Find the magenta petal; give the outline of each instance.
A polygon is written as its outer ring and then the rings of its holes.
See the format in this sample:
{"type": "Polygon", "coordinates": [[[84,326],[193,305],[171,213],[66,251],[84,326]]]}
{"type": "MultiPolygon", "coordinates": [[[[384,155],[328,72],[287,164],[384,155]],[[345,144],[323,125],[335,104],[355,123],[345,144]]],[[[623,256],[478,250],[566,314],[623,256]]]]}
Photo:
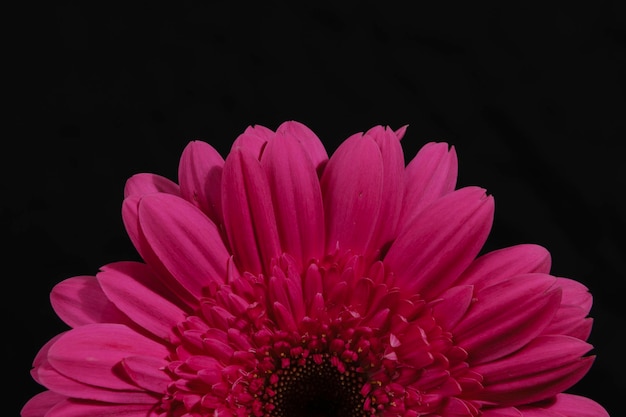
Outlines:
{"type": "Polygon", "coordinates": [[[578,339],[566,336],[538,336],[518,351],[504,358],[472,367],[473,371],[480,373],[485,379],[486,385],[507,381],[538,373],[547,373],[576,361],[592,349],[591,345],[578,339]]]}
{"type": "Polygon", "coordinates": [[[84,402],[69,400],[65,400],[53,408],[45,417],[83,417],[87,416],[92,417],[157,417],[157,414],[152,412],[153,405],[135,404],[108,404],[84,402]]]}
{"type": "Polygon", "coordinates": [[[593,357],[583,357],[592,347],[588,344],[575,338],[564,336],[539,336],[518,352],[500,360],[473,367],[474,371],[480,373],[483,377],[484,390],[476,394],[479,399],[490,402],[513,406],[528,404],[547,399],[571,387],[587,372],[593,361],[593,357]]]}
{"type": "Polygon", "coordinates": [[[116,368],[124,357],[139,355],[148,355],[160,358],[166,358],[169,352],[164,346],[137,333],[124,325],[116,324],[90,324],[68,331],[51,346],[48,352],[48,359],[53,368],[62,374],[79,382],[101,387],[120,390],[137,388],[120,377],[119,372],[116,368]]]}
{"type": "Polygon", "coordinates": [[[593,302],[592,297],[587,287],[580,283],[571,279],[558,277],[556,285],[562,289],[563,295],[562,305],[577,306],[588,312],[590,311],[593,302]]]}
{"type": "Polygon", "coordinates": [[[461,322],[453,330],[457,344],[467,350],[470,358],[474,364],[487,362],[504,356],[520,348],[540,334],[553,318],[561,301],[561,290],[553,287],[556,278],[543,274],[529,274],[516,277],[476,292],[475,301],[461,322]]]}
{"type": "Polygon", "coordinates": [[[575,337],[581,340],[587,340],[591,333],[594,319],[587,317],[587,311],[575,306],[565,306],[561,305],[557,311],[552,321],[542,332],[542,334],[561,334],[575,337]]]}
{"type": "Polygon", "coordinates": [[[46,362],[36,369],[37,377],[41,384],[55,392],[68,397],[84,400],[99,401],[111,403],[134,403],[149,404],[155,402],[155,396],[136,387],[129,389],[121,390],[109,389],[82,383],[61,374],[46,362]]]}
{"type": "Polygon", "coordinates": [[[591,332],[593,320],[588,315],[592,306],[592,297],[587,288],[580,283],[566,278],[557,278],[556,285],[562,289],[562,298],[561,305],[550,325],[543,332],[543,334],[563,334],[578,338],[582,340],[587,340],[591,332]]]}
{"type": "Polygon", "coordinates": [[[486,240],[492,224],[494,208],[493,197],[485,195],[485,191],[477,187],[466,187],[453,192],[441,198],[423,210],[410,224],[406,225],[390,248],[383,262],[397,277],[397,283],[408,291],[419,293],[426,299],[434,299],[446,289],[449,288],[476,256],[486,240]]]}
{"type": "Polygon", "coordinates": [[[224,282],[227,262],[230,255],[222,242],[218,229],[199,209],[181,198],[165,194],[152,194],[142,198],[139,205],[139,220],[141,229],[147,241],[159,260],[184,288],[196,297],[200,298],[203,294],[203,288],[213,284],[220,284],[224,282]]]}
{"type": "Polygon", "coordinates": [[[378,145],[369,137],[354,135],[340,145],[330,159],[321,178],[321,184],[324,201],[326,228],[326,252],[332,254],[338,249],[342,252],[350,250],[357,254],[363,254],[372,236],[372,225],[377,221],[382,200],[383,178],[383,161],[378,145]]]}
{"type": "Polygon", "coordinates": [[[165,371],[169,362],[163,359],[159,358],[144,356],[130,356],[122,360],[122,365],[126,374],[138,386],[154,393],[165,394],[168,385],[173,381],[165,371]]]}
{"type": "Polygon", "coordinates": [[[266,175],[258,160],[248,151],[238,148],[232,151],[226,159],[223,172],[222,193],[222,200],[225,226],[237,265],[241,266],[241,269],[255,274],[270,271],[271,261],[280,255],[280,244],[268,180],[266,175]]]}
{"type": "Polygon", "coordinates": [[[542,408],[530,407],[520,407],[520,412],[522,417],[570,417],[559,413],[549,410],[542,408]]]}
{"type": "Polygon", "coordinates": [[[600,405],[594,401],[588,398],[576,395],[566,394],[557,394],[554,401],[551,402],[550,405],[545,407],[545,409],[556,412],[568,417],[609,417],[608,412],[600,405]]]}
{"type": "Polygon", "coordinates": [[[248,126],[245,131],[236,138],[231,147],[231,153],[236,149],[244,149],[253,155],[258,160],[260,159],[266,144],[270,140],[274,137],[274,132],[266,127],[260,125],[248,126]]]}
{"type": "Polygon", "coordinates": [[[147,266],[143,264],[132,262],[119,262],[105,266],[101,272],[97,274],[97,278],[104,292],[111,301],[132,320],[141,327],[167,342],[174,342],[178,340],[173,331],[177,324],[185,319],[185,312],[177,306],[155,292],[149,285],[155,280],[147,266]]]}
{"type": "Polygon", "coordinates": [[[376,223],[371,225],[374,231],[366,251],[378,258],[392,240],[396,238],[404,191],[404,156],[400,142],[394,132],[388,127],[377,126],[366,132],[365,137],[371,137],[379,147],[382,158],[383,172],[382,193],[383,197],[376,223]]]}
{"type": "Polygon", "coordinates": [[[200,141],[192,141],[184,149],[180,160],[178,174],[181,196],[196,205],[219,227],[223,222],[221,200],[221,181],[224,159],[214,148],[207,143],[200,141]]]}
{"type": "Polygon", "coordinates": [[[56,285],[52,290],[50,296],[51,305],[60,318],[71,327],[76,327],[87,324],[96,323],[130,323],[130,320],[107,298],[95,277],[91,276],[77,276],[63,281],[56,285]]]}
{"type": "Polygon", "coordinates": [[[470,284],[475,286],[477,289],[492,285],[496,283],[517,275],[531,273],[549,273],[551,266],[551,257],[549,252],[541,246],[533,244],[520,244],[518,245],[496,250],[485,254],[473,261],[460,277],[458,283],[470,284]]]}
{"type": "Polygon", "coordinates": [[[474,294],[474,288],[468,285],[453,287],[442,294],[440,299],[433,303],[432,310],[434,316],[439,324],[445,329],[451,329],[455,327],[458,322],[462,319],[470,305],[474,294]]]}
{"type": "Polygon", "coordinates": [[[122,218],[125,229],[133,245],[143,259],[147,259],[144,255],[146,251],[145,247],[147,243],[143,241],[139,227],[138,216],[138,207],[141,196],[139,195],[132,195],[124,198],[122,205],[122,218]]]}
{"type": "Polygon", "coordinates": [[[324,240],[324,225],[322,196],[319,181],[312,161],[301,143],[279,128],[274,139],[268,142],[262,158],[261,163],[266,172],[271,193],[282,250],[294,257],[300,267],[307,264],[311,259],[319,259],[323,258],[324,240]]]}
{"type": "Polygon", "coordinates": [[[518,409],[511,407],[505,407],[507,408],[482,409],[480,416],[483,417],[524,417],[522,413],[518,409]]]}
{"type": "Polygon", "coordinates": [[[50,391],[44,391],[37,394],[30,399],[22,408],[20,414],[21,417],[43,417],[52,407],[66,399],[66,396],[50,391]]]}
{"type": "Polygon", "coordinates": [[[179,185],[165,177],[156,174],[146,173],[132,175],[126,182],[124,192],[124,197],[137,196],[141,196],[152,193],[167,193],[175,195],[180,195],[180,190],[179,185]]]}
{"type": "Polygon", "coordinates": [[[422,209],[437,199],[453,191],[456,185],[458,166],[456,153],[453,146],[449,149],[448,143],[440,143],[430,142],[423,146],[406,167],[405,176],[406,186],[404,192],[402,220],[403,224],[410,223],[422,209]]]}
{"type": "Polygon", "coordinates": [[[402,140],[407,130],[408,126],[408,124],[398,128],[395,132],[395,134],[398,139],[398,140],[402,140]]]}
{"type": "Polygon", "coordinates": [[[197,303],[197,297],[192,294],[181,285],[171,274],[161,262],[150,245],[140,228],[139,221],[139,204],[142,198],[141,196],[130,196],[124,199],[122,207],[122,212],[123,222],[129,237],[143,260],[155,270],[155,277],[162,283],[164,287],[168,288],[173,297],[178,299],[189,307],[194,308],[197,303]]]}
{"type": "Polygon", "coordinates": [[[303,147],[308,154],[319,177],[320,177],[328,160],[328,155],[324,146],[318,137],[313,131],[303,124],[295,121],[288,121],[281,124],[277,129],[276,133],[286,135],[284,136],[294,138],[301,143],[303,147]]]}

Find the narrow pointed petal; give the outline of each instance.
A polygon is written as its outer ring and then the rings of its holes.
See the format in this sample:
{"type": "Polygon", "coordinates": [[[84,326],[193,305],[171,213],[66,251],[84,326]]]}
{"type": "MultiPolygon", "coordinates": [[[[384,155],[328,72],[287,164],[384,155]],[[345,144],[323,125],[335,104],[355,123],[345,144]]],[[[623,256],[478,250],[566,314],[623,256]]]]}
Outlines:
{"type": "Polygon", "coordinates": [[[404,191],[404,156],[400,142],[394,132],[389,128],[384,128],[377,126],[366,132],[365,136],[370,136],[378,146],[382,157],[383,171],[382,192],[383,196],[377,222],[371,225],[373,229],[373,234],[368,246],[367,251],[377,258],[384,252],[390,243],[397,236],[397,232],[404,191]]]}
{"type": "Polygon", "coordinates": [[[71,327],[78,327],[86,324],[99,323],[122,323],[127,324],[131,321],[106,297],[95,276],[79,276],[67,279],[56,285],[52,290],[50,296],[51,305],[57,314],[65,323],[71,327]]]}
{"type": "Polygon", "coordinates": [[[454,147],[449,148],[447,143],[430,142],[423,146],[406,167],[405,176],[405,186],[403,203],[402,224],[411,223],[420,211],[437,199],[455,190],[458,170],[457,156],[454,147]]]}
{"type": "Polygon", "coordinates": [[[146,173],[140,173],[132,176],[127,180],[124,189],[124,197],[137,196],[141,196],[152,193],[167,193],[175,195],[180,195],[180,189],[179,185],[165,177],[156,174],[146,173]]]}
{"type": "Polygon", "coordinates": [[[55,344],[51,346],[48,352],[48,359],[51,365],[60,373],[79,382],[106,388],[122,390],[137,388],[120,377],[115,369],[119,362],[126,357],[136,355],[148,355],[160,358],[166,358],[169,352],[164,346],[139,334],[123,325],[115,324],[90,324],[71,330],[58,339],[55,344]]]}
{"type": "Polygon", "coordinates": [[[37,394],[30,399],[22,408],[20,414],[21,417],[43,417],[52,407],[66,399],[66,396],[48,390],[37,394]]]}
{"type": "Polygon", "coordinates": [[[324,217],[321,189],[314,165],[305,149],[300,142],[279,128],[274,139],[267,144],[261,162],[267,176],[276,215],[276,220],[282,251],[292,255],[300,267],[304,266],[312,259],[319,259],[323,258],[324,242],[324,217]]]}
{"type": "Polygon", "coordinates": [[[408,291],[419,293],[426,299],[435,298],[454,283],[458,276],[469,265],[479,252],[487,238],[493,220],[494,206],[493,197],[485,195],[485,191],[477,187],[466,187],[453,192],[441,198],[425,209],[408,225],[403,230],[390,248],[384,259],[384,263],[397,277],[397,283],[408,291]]]}
{"type": "Polygon", "coordinates": [[[191,202],[198,207],[219,227],[223,222],[221,199],[221,181],[224,159],[214,148],[207,143],[200,141],[192,141],[184,149],[180,159],[178,174],[181,196],[191,202]]]}
{"type": "Polygon", "coordinates": [[[154,279],[147,267],[143,264],[131,262],[119,262],[109,265],[97,274],[97,279],[108,298],[135,323],[165,341],[170,343],[178,341],[173,331],[177,324],[185,319],[186,315],[183,310],[154,291],[149,285],[154,279]]]}
{"type": "Polygon", "coordinates": [[[533,244],[521,244],[492,251],[477,258],[463,273],[459,278],[458,283],[470,284],[475,286],[478,290],[520,274],[535,273],[549,273],[551,266],[551,258],[550,254],[544,247],[533,244]]]}
{"type": "Polygon", "coordinates": [[[224,282],[229,254],[221,239],[218,229],[199,209],[181,198],[165,194],[154,194],[143,197],[140,202],[138,211],[141,230],[158,259],[183,287],[199,299],[203,294],[203,288],[224,282]]]}
{"type": "Polygon", "coordinates": [[[322,192],[324,199],[324,204],[326,227],[326,253],[334,253],[338,247],[341,252],[351,250],[358,254],[363,254],[372,236],[372,224],[376,222],[379,214],[382,200],[383,176],[383,160],[378,146],[371,138],[354,135],[342,143],[331,157],[324,171],[321,181],[322,192]]]}
{"type": "Polygon", "coordinates": [[[507,355],[522,347],[539,335],[551,321],[560,304],[561,290],[553,287],[555,278],[544,274],[529,274],[517,277],[476,292],[475,301],[461,322],[452,330],[457,344],[467,350],[473,363],[484,363],[507,355]]]}
{"type": "Polygon", "coordinates": [[[308,154],[319,177],[321,177],[323,171],[328,160],[328,155],[324,146],[316,134],[310,129],[302,123],[294,121],[288,121],[281,124],[276,131],[277,134],[281,133],[287,137],[292,137],[301,143],[303,147],[308,154]]]}
{"type": "Polygon", "coordinates": [[[118,404],[86,403],[70,400],[66,400],[51,409],[45,417],[82,417],[86,416],[93,417],[158,417],[152,411],[153,405],[135,404],[118,404]]]}
{"type": "Polygon", "coordinates": [[[256,274],[270,271],[271,261],[280,255],[280,244],[270,189],[266,175],[258,160],[248,151],[237,148],[230,153],[225,162],[223,174],[222,191],[222,198],[225,227],[230,240],[230,246],[233,251],[237,265],[241,266],[241,270],[256,274]]]}
{"type": "Polygon", "coordinates": [[[398,140],[402,140],[407,130],[409,125],[408,124],[398,128],[395,132],[396,137],[397,135],[398,140]]]}

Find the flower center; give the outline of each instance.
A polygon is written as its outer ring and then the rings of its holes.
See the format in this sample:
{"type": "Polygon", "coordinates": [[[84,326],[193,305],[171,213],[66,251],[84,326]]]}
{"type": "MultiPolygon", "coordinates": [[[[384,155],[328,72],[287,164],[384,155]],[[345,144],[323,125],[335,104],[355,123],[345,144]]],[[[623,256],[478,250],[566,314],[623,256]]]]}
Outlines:
{"type": "Polygon", "coordinates": [[[466,363],[467,352],[453,343],[451,334],[439,326],[430,306],[417,295],[406,299],[397,288],[388,285],[391,281],[381,266],[364,269],[357,261],[323,268],[313,264],[301,277],[290,264],[267,279],[246,274],[217,289],[201,303],[196,315],[190,316],[176,327],[180,341],[167,368],[172,380],[160,404],[160,411],[169,416],[278,417],[368,417],[394,415],[444,415],[459,402],[474,415],[478,415],[478,407],[455,396],[482,389],[481,376],[472,371],[466,363]]]}
{"type": "Polygon", "coordinates": [[[298,416],[307,417],[328,416],[363,417],[368,415],[364,410],[364,402],[365,398],[360,392],[364,382],[363,376],[354,369],[347,370],[342,373],[331,362],[330,357],[326,354],[318,363],[310,357],[302,364],[296,364],[287,369],[278,370],[270,389],[275,392],[275,396],[269,399],[269,403],[274,407],[269,416],[274,417],[289,417],[298,416]]]}

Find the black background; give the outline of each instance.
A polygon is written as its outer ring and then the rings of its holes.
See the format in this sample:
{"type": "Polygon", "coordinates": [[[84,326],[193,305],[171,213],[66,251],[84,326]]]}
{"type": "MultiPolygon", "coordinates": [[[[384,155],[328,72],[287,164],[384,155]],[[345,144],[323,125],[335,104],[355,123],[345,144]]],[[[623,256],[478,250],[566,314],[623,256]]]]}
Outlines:
{"type": "Polygon", "coordinates": [[[541,7],[502,5],[443,5],[437,8],[399,8],[388,3],[347,1],[340,4],[299,6],[261,2],[253,7],[219,2],[180,2],[175,5],[100,8],[65,2],[6,14],[10,28],[3,67],[10,72],[5,80],[8,123],[2,153],[2,216],[4,284],[2,357],[12,370],[6,382],[18,389],[8,399],[15,415],[27,399],[42,389],[29,376],[30,364],[41,344],[66,327],[55,317],[47,296],[54,284],[73,275],[93,274],[106,262],[138,258],[122,227],[120,211],[124,181],[135,172],[154,172],[175,180],[179,155],[189,140],[204,139],[225,155],[233,139],[252,123],[275,129],[282,121],[293,119],[305,123],[317,133],[330,152],[349,135],[381,123],[395,128],[410,124],[403,142],[407,160],[428,140],[447,141],[455,146],[459,157],[459,185],[483,185],[496,199],[496,219],[486,250],[521,243],[539,243],[552,251],[554,274],[577,279],[589,287],[594,296],[592,341],[598,358],[588,376],[571,390],[601,402],[613,417],[624,415],[625,367],[623,358],[626,207],[623,193],[626,183],[622,143],[626,135],[626,43],[624,6],[617,1],[565,7],[543,3],[541,7]]]}

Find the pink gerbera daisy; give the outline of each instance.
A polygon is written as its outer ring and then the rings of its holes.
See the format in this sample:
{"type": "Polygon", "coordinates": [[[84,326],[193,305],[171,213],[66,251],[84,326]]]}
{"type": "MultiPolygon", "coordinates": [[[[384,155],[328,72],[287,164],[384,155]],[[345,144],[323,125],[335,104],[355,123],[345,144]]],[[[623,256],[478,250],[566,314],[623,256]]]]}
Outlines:
{"type": "Polygon", "coordinates": [[[316,135],[302,124],[290,120],[275,131],[259,126],[250,127],[236,139],[226,159],[207,143],[192,140],[182,153],[177,183],[156,174],[137,174],[129,179],[124,190],[123,222],[143,262],[123,261],[105,265],[96,276],[77,276],[61,282],[52,290],[51,303],[57,314],[71,329],[53,338],[36,356],[32,376],[48,389],[32,398],[22,409],[22,417],[201,417],[414,416],[467,417],[608,417],[604,408],[587,398],[563,393],[585,375],[594,361],[587,339],[591,330],[591,295],[581,283],[550,274],[550,254],[539,245],[523,244],[479,255],[492,225],[495,201],[479,186],[456,189],[457,163],[455,150],[444,143],[427,143],[406,167],[400,141],[406,129],[393,130],[379,126],[347,138],[330,157],[316,135]]]}

